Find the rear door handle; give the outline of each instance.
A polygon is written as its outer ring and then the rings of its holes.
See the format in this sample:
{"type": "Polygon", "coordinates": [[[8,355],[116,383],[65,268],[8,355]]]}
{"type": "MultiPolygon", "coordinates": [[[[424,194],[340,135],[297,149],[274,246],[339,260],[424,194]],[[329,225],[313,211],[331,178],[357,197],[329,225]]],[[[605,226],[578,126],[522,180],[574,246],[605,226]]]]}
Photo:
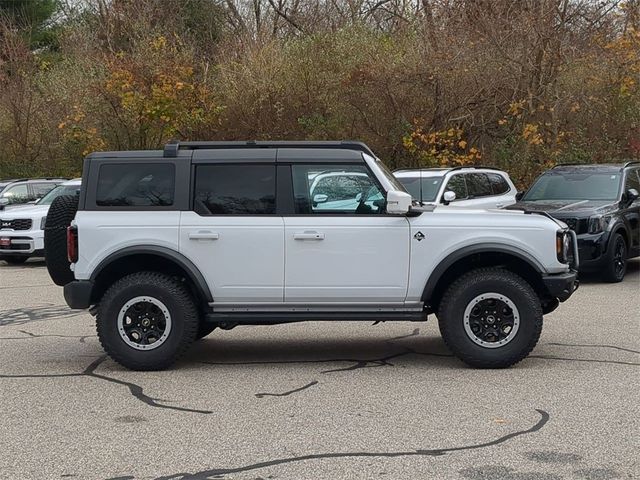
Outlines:
{"type": "Polygon", "coordinates": [[[496,208],[502,208],[506,205],[503,203],[498,203],[497,205],[496,203],[496,208]]]}
{"type": "Polygon", "coordinates": [[[320,240],[324,240],[325,236],[323,233],[316,232],[314,231],[306,231],[304,232],[298,233],[294,233],[293,238],[296,240],[313,240],[317,241],[320,240]]]}
{"type": "Polygon", "coordinates": [[[219,235],[220,234],[209,231],[199,231],[197,232],[189,233],[189,239],[192,240],[217,240],[219,239],[219,235]]]}

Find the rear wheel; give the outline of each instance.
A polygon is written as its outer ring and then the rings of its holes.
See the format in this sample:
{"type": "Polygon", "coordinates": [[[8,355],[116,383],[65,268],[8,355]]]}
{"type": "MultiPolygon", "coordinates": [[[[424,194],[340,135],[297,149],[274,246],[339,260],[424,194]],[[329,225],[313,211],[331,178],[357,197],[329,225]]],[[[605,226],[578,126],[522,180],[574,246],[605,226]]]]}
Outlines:
{"type": "Polygon", "coordinates": [[[193,299],[183,284],[166,275],[154,272],[142,272],[126,276],[111,286],[101,299],[96,317],[98,337],[104,349],[115,361],[132,370],[161,370],[169,367],[182,355],[196,338],[198,332],[199,316],[193,299]]]}
{"type": "Polygon", "coordinates": [[[621,234],[617,233],[611,237],[608,250],[606,254],[605,266],[603,270],[603,279],[608,282],[615,283],[620,282],[623,280],[626,273],[627,265],[627,246],[624,238],[621,234]]]}
{"type": "Polygon", "coordinates": [[[499,268],[474,270],[464,275],[450,286],[441,300],[438,316],[440,331],[445,342],[455,355],[470,366],[481,368],[503,368],[511,366],[525,358],[535,346],[541,333],[543,316],[540,302],[536,294],[526,281],[514,273],[499,268]]]}
{"type": "Polygon", "coordinates": [[[78,208],[78,196],[74,195],[63,195],[54,199],[47,214],[44,232],[44,244],[46,265],[50,276],[56,285],[63,286],[74,280],[74,275],[70,268],[70,263],[67,257],[67,230],[75,216],[78,208]]]}

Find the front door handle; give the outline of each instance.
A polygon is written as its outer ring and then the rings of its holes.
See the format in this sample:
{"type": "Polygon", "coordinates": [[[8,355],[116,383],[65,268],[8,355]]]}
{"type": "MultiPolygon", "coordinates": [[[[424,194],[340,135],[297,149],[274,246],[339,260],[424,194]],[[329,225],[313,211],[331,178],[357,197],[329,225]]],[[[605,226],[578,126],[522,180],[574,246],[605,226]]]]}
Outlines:
{"type": "Polygon", "coordinates": [[[209,231],[199,231],[197,232],[189,233],[189,239],[192,240],[217,240],[219,239],[219,235],[220,234],[209,231]]]}
{"type": "Polygon", "coordinates": [[[293,238],[296,240],[313,240],[317,241],[320,240],[324,240],[325,236],[323,233],[316,232],[314,231],[306,231],[304,232],[298,233],[294,233],[293,238]]]}
{"type": "Polygon", "coordinates": [[[506,205],[503,203],[498,203],[497,205],[496,203],[496,208],[502,208],[506,205]]]}

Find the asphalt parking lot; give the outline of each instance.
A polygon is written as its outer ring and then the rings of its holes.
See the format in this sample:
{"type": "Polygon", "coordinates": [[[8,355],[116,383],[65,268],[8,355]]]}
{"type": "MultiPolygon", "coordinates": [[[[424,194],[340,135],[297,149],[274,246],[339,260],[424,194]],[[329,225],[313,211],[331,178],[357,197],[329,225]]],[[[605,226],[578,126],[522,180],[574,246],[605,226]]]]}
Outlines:
{"type": "Polygon", "coordinates": [[[93,320],[89,313],[68,311],[59,288],[52,285],[42,262],[32,262],[18,268],[0,264],[0,477],[4,479],[209,479],[490,479],[527,480],[639,478],[640,412],[640,261],[634,260],[624,283],[613,285],[587,280],[571,299],[547,318],[539,345],[528,359],[506,371],[471,370],[452,357],[441,340],[433,317],[426,323],[306,323],[267,327],[239,327],[231,331],[218,331],[195,344],[188,355],[172,371],[148,373],[128,372],[106,358],[96,338],[93,320]]]}

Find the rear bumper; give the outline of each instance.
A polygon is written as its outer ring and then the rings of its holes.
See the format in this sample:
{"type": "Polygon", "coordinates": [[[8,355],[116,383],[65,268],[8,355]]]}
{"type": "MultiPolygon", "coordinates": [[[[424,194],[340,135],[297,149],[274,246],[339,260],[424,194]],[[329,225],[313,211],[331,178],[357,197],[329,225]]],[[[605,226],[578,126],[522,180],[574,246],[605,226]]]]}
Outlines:
{"type": "Polygon", "coordinates": [[[90,280],[77,280],[71,282],[64,286],[64,298],[70,308],[75,309],[86,309],[90,307],[92,293],[94,286],[94,282],[90,280]]]}
{"type": "Polygon", "coordinates": [[[574,269],[566,273],[557,274],[545,276],[542,279],[550,295],[562,302],[566,301],[579,287],[579,282],[577,279],[577,273],[574,269]]]}

